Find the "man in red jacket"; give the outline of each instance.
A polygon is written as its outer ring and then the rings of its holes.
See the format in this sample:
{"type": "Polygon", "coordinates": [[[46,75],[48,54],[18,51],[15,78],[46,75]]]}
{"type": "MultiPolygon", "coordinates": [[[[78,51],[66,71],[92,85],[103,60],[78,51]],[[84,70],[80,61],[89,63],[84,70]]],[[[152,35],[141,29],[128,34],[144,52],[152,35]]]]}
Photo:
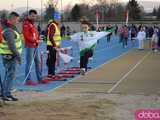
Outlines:
{"type": "Polygon", "coordinates": [[[34,23],[36,19],[37,15],[37,11],[35,10],[31,10],[30,9],[28,18],[25,19],[23,23],[23,34],[25,42],[26,56],[26,60],[25,77],[26,83],[24,84],[29,85],[33,85],[31,86],[37,85],[37,83],[33,81],[32,82],[30,71],[31,73],[31,67],[33,66],[31,66],[33,59],[35,63],[35,70],[37,78],[39,83],[48,83],[48,80],[42,80],[42,74],[40,66],[41,66],[40,64],[40,60],[38,51],[38,47],[40,42],[39,38],[39,34],[37,30],[36,25],[34,23]]]}

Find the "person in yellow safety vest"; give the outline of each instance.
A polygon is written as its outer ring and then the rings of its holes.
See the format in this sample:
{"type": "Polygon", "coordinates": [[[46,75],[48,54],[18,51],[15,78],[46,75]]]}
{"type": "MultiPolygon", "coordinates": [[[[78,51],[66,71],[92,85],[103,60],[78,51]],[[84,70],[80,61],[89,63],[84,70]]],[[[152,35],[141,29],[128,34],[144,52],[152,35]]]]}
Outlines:
{"type": "Polygon", "coordinates": [[[2,25],[3,33],[3,40],[0,44],[0,53],[2,56],[3,64],[5,68],[5,76],[3,82],[3,90],[2,99],[5,101],[17,101],[18,99],[11,94],[11,89],[13,85],[13,81],[15,78],[16,71],[16,67],[17,63],[20,64],[21,64],[21,60],[22,46],[22,41],[19,33],[15,25],[17,24],[19,19],[19,15],[15,12],[11,12],[9,15],[9,16],[8,20],[3,21],[2,25]]]}
{"type": "MultiPolygon", "coordinates": [[[[60,28],[60,18],[59,16],[56,16],[57,14],[55,13],[56,14],[54,17],[54,20],[50,20],[49,23],[48,27],[47,42],[47,50],[49,51],[47,60],[48,72],[48,77],[51,77],[55,75],[56,58],[57,49],[56,51],[56,49],[60,47],[61,43],[60,28]]],[[[57,15],[61,15],[59,14],[57,15]]]]}

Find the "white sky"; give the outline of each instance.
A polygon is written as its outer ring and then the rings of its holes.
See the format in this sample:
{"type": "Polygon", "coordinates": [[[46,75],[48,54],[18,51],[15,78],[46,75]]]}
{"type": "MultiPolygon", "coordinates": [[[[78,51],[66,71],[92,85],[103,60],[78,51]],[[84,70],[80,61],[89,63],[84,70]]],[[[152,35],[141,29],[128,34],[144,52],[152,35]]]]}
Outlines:
{"type": "MultiPolygon", "coordinates": [[[[5,9],[10,10],[15,9],[21,7],[26,7],[27,5],[27,0],[0,0],[0,10],[5,9]]],[[[28,0],[29,6],[29,7],[34,8],[41,8],[41,0],[28,0]]],[[[76,3],[80,3],[78,2],[82,0],[62,0],[62,5],[64,6],[68,5],[72,5],[76,3]]],[[[138,2],[143,1],[155,1],[160,2],[160,0],[137,0],[138,2]]],[[[117,0],[120,2],[127,2],[130,0],[117,0]]],[[[45,7],[44,3],[45,4],[47,0],[42,0],[43,4],[43,8],[45,7]]],[[[52,0],[55,1],[59,1],[59,8],[61,4],[61,0],[52,0]]],[[[84,0],[87,1],[91,1],[89,0],[84,0]]],[[[92,1],[94,0],[90,0],[92,1]]],[[[144,7],[145,9],[145,6],[144,7]]]]}

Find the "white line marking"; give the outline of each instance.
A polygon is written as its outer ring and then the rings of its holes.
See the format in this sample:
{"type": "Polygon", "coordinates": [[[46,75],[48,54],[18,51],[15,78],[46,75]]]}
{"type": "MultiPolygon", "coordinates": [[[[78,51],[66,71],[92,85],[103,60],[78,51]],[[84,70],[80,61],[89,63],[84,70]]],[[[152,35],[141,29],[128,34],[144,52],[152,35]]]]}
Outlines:
{"type": "Polygon", "coordinates": [[[148,52],[141,60],[139,60],[135,66],[122,77],[112,88],[107,91],[107,93],[109,93],[110,94],[122,81],[132,72],[146,59],[150,54],[152,52],[148,52]]]}
{"type": "MultiPolygon", "coordinates": [[[[92,72],[100,68],[106,64],[108,64],[114,61],[119,59],[121,57],[127,54],[133,50],[134,49],[132,49],[128,50],[127,52],[125,52],[118,56],[104,63],[89,71],[85,74],[85,76],[91,72],[92,72]]],[[[43,92],[48,93],[53,91],[64,86],[65,85],[75,80],[81,78],[79,77],[83,77],[80,75],[79,76],[68,81],[61,85],[56,87],[53,89],[46,91],[43,92]]]]}

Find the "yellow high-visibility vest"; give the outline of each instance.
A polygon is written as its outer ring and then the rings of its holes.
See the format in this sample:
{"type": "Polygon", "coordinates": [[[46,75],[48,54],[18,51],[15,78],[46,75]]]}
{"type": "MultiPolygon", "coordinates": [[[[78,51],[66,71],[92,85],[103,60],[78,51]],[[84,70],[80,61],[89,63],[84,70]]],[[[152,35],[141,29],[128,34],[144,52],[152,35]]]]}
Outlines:
{"type": "MultiPolygon", "coordinates": [[[[0,54],[13,54],[13,53],[9,48],[7,41],[5,39],[1,42],[3,43],[0,43],[0,54]]],[[[21,55],[22,51],[22,40],[20,34],[16,31],[14,31],[16,35],[16,41],[15,39],[16,44],[15,42],[16,48],[21,55]]],[[[5,29],[3,32],[4,34],[5,29]]]]}
{"type": "Polygon", "coordinates": [[[49,38],[50,30],[51,29],[49,29],[51,25],[54,25],[55,27],[55,33],[53,37],[53,39],[56,45],[56,47],[60,47],[61,43],[61,40],[60,31],[58,27],[55,23],[51,23],[48,28],[47,42],[47,46],[48,45],[52,46],[52,43],[49,38]]]}

